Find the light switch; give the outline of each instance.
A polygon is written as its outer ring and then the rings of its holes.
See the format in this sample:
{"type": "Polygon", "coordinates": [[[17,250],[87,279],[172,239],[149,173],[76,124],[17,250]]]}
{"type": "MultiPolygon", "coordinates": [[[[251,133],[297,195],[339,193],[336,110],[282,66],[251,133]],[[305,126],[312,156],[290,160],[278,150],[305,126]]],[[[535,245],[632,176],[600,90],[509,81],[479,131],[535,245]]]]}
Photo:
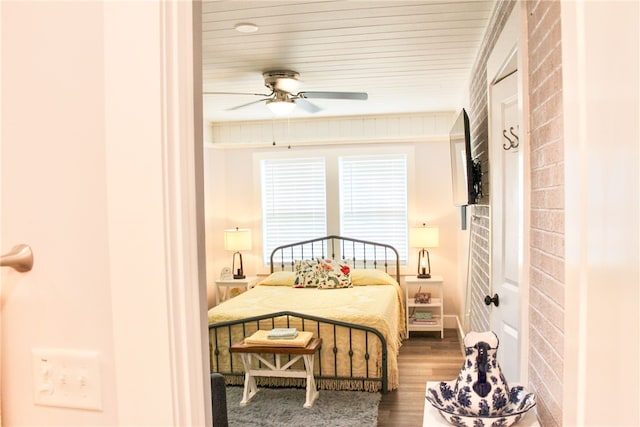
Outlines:
{"type": "Polygon", "coordinates": [[[34,400],[37,405],[94,410],[102,411],[102,390],[99,357],[97,352],[93,351],[64,349],[32,349],[34,385],[34,400]]]}

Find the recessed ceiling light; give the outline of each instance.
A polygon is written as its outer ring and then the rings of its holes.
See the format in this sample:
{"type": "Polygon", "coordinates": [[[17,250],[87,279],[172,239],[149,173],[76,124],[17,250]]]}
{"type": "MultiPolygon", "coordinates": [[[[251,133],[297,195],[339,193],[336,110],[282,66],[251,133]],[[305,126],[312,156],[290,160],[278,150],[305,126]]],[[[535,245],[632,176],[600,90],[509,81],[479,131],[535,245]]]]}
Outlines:
{"type": "Polygon", "coordinates": [[[250,23],[239,23],[235,25],[234,29],[240,32],[245,33],[250,33],[255,32],[258,30],[258,26],[254,24],[250,23]]]}

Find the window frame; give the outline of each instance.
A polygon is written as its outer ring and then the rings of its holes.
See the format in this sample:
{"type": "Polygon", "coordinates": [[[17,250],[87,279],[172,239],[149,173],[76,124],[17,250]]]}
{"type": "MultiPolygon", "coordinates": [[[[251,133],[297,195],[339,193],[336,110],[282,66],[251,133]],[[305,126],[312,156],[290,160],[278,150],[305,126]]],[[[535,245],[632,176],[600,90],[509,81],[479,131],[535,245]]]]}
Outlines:
{"type": "MultiPolygon", "coordinates": [[[[268,256],[264,256],[262,206],[261,161],[265,159],[289,159],[313,157],[325,157],[326,201],[326,211],[327,235],[340,235],[340,206],[339,157],[366,155],[402,154],[406,155],[407,203],[407,225],[410,229],[410,219],[415,211],[416,188],[415,181],[415,150],[412,145],[402,144],[395,144],[391,147],[368,144],[363,144],[355,147],[331,146],[323,148],[313,147],[295,147],[288,151],[259,152],[253,153],[254,203],[254,209],[258,215],[256,227],[258,232],[254,237],[254,243],[260,247],[260,265],[269,268],[268,256]]],[[[401,260],[401,266],[405,267],[409,265],[411,256],[410,241],[407,241],[407,247],[406,260],[401,260]]],[[[406,236],[409,240],[409,228],[406,236]]]]}

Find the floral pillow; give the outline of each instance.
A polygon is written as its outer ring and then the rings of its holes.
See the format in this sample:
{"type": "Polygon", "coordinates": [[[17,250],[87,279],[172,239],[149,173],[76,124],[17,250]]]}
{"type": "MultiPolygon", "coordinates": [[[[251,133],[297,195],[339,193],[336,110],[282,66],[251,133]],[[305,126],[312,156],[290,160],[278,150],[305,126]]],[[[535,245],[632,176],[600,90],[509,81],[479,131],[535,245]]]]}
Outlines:
{"type": "Polygon", "coordinates": [[[318,260],[296,260],[295,265],[295,277],[293,287],[300,288],[305,288],[309,287],[313,288],[317,288],[319,283],[322,279],[322,268],[318,260]]]}
{"type": "Polygon", "coordinates": [[[327,289],[345,288],[352,287],[350,272],[350,266],[339,263],[335,263],[330,259],[318,259],[316,260],[297,260],[295,264],[295,278],[293,286],[299,288],[305,288],[310,287],[314,288],[327,289]]]}
{"type": "Polygon", "coordinates": [[[352,288],[352,283],[350,274],[351,270],[350,266],[340,263],[335,263],[330,259],[318,260],[323,272],[323,280],[318,284],[318,288],[325,289],[352,288]]]}

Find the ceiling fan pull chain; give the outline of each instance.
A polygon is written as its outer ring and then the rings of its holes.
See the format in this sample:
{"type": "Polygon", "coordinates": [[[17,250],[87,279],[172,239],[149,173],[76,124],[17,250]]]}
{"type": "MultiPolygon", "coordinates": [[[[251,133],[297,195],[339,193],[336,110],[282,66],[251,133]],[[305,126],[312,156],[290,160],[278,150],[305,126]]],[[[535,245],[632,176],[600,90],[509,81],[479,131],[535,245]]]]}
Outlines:
{"type": "Polygon", "coordinates": [[[275,138],[274,127],[274,120],[272,117],[272,145],[275,146],[276,146],[275,138]]]}

